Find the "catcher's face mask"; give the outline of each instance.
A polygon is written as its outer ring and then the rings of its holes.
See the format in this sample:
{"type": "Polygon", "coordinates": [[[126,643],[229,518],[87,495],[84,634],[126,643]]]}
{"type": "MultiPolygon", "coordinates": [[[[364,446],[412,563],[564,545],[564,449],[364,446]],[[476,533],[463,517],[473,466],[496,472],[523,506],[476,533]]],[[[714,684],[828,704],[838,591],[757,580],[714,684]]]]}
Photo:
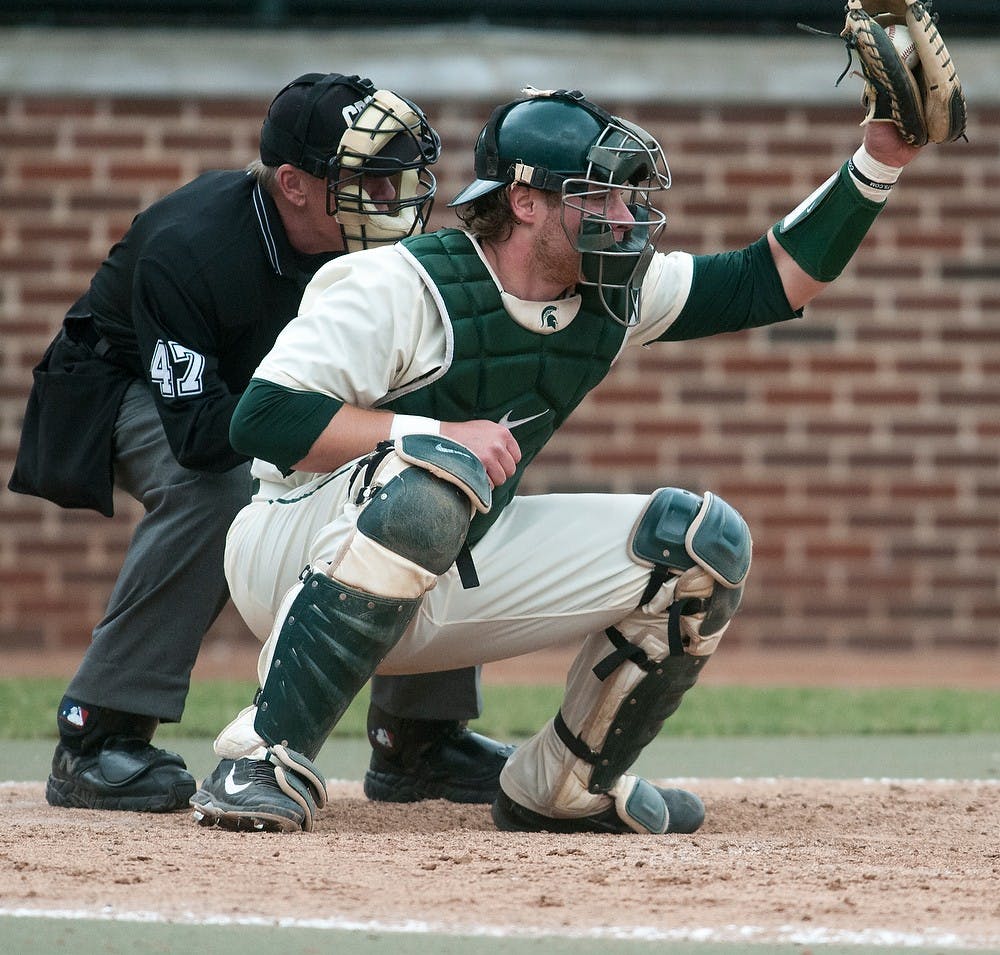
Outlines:
{"type": "Polygon", "coordinates": [[[414,103],[386,90],[377,90],[343,136],[336,155],[330,159],[326,170],[328,214],[335,216],[341,227],[347,251],[353,251],[393,242],[424,230],[431,211],[436,190],[436,179],[427,167],[438,160],[440,153],[440,140],[422,112],[414,103]],[[378,182],[381,178],[389,181],[390,190],[378,182]]]}
{"type": "Polygon", "coordinates": [[[603,110],[575,90],[540,91],[529,87],[522,91],[528,96],[496,108],[477,140],[475,156],[477,178],[451,201],[450,206],[462,205],[513,183],[562,194],[562,223],[573,248],[581,253],[582,284],[595,287],[605,311],[616,321],[627,326],[639,322],[639,296],[643,278],[653,254],[653,244],[665,225],[665,216],[651,205],[650,194],[669,188],[670,176],[661,148],[648,132],[603,110]]]}
{"type": "Polygon", "coordinates": [[[655,242],[665,226],[666,216],[652,204],[651,194],[670,188],[670,173],[661,148],[654,138],[640,127],[615,117],[609,123],[589,151],[587,169],[580,178],[567,178],[562,185],[562,223],[573,246],[582,253],[582,284],[596,287],[603,308],[616,321],[629,327],[639,322],[641,284],[653,255],[655,242]]]}

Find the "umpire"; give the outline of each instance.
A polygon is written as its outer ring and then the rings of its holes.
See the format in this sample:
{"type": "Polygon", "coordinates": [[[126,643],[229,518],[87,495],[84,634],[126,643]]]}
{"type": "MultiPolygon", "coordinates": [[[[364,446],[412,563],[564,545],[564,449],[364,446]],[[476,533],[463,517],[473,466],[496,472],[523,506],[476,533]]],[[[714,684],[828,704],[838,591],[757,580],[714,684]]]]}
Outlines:
{"type": "MultiPolygon", "coordinates": [[[[230,418],[248,380],[284,325],[295,315],[304,289],[318,268],[338,255],[423,232],[437,184],[427,167],[439,158],[440,141],[418,106],[357,76],[306,74],[277,93],[261,129],[260,158],[244,170],[207,172],[140,213],[97,271],[87,292],[73,305],[35,372],[10,489],[112,516],[114,485],[141,503],[145,512],[136,527],[106,611],[57,710],[59,736],[45,797],[54,806],[159,812],[185,808],[196,787],[180,756],[150,745],[159,722],[179,722],[202,638],[230,598],[223,572],[224,543],[231,521],[252,494],[249,464],[229,443],[230,418]]],[[[374,682],[369,722],[374,751],[365,789],[372,798],[400,801],[431,797],[490,802],[509,748],[467,731],[463,722],[479,714],[477,672],[473,669],[374,682]]]]}

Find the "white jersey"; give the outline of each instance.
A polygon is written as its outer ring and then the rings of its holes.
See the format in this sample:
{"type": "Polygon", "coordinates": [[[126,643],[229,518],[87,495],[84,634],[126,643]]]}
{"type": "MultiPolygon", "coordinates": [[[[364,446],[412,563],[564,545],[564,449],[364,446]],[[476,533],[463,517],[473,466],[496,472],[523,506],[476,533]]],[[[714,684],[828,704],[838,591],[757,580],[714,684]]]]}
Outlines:
{"type": "MultiPolygon", "coordinates": [[[[287,325],[252,377],[293,390],[321,394],[357,407],[375,409],[420,383],[430,375],[451,365],[450,338],[441,306],[405,248],[393,245],[342,256],[321,267],[305,290],[298,316],[287,325]]],[[[642,286],[642,321],[627,330],[623,349],[652,343],[667,330],[685,305],[692,281],[694,257],[684,252],[654,255],[642,286]]],[[[284,475],[272,465],[259,459],[253,462],[253,473],[261,482],[260,497],[276,497],[316,478],[306,471],[284,475]]],[[[472,242],[489,269],[477,242],[472,242]]],[[[560,333],[573,334],[569,324],[560,333]]]]}

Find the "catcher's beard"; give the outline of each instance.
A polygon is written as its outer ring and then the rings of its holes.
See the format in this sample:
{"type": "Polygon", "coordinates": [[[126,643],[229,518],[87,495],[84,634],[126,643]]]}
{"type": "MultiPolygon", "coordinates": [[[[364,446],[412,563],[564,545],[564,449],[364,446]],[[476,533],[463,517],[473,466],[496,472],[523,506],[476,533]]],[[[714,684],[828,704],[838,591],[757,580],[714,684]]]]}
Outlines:
{"type": "Polygon", "coordinates": [[[576,284],[580,277],[581,257],[580,253],[572,247],[562,223],[558,206],[548,203],[549,214],[541,228],[534,234],[531,245],[531,261],[534,265],[537,278],[561,289],[566,289],[576,284]]]}

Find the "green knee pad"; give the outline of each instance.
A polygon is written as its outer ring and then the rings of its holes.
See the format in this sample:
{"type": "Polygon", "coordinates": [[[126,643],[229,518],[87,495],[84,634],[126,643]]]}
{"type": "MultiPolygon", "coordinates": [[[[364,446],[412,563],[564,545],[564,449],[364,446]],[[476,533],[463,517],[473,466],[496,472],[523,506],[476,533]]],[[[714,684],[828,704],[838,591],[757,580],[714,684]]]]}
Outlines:
{"type": "Polygon", "coordinates": [[[732,618],[739,606],[752,557],[752,541],[748,527],[739,513],[721,498],[709,492],[702,496],[677,488],[661,488],[653,494],[633,533],[631,548],[635,557],[661,570],[681,573],[696,566],[706,569],[717,582],[712,595],[704,601],[705,619],[701,632],[706,635],[718,632],[732,618]]]}
{"type": "Polygon", "coordinates": [[[366,537],[436,575],[441,575],[450,568],[467,536],[471,517],[468,497],[460,487],[442,480],[430,472],[417,467],[411,467],[387,482],[366,504],[357,521],[357,530],[366,537]]]}

